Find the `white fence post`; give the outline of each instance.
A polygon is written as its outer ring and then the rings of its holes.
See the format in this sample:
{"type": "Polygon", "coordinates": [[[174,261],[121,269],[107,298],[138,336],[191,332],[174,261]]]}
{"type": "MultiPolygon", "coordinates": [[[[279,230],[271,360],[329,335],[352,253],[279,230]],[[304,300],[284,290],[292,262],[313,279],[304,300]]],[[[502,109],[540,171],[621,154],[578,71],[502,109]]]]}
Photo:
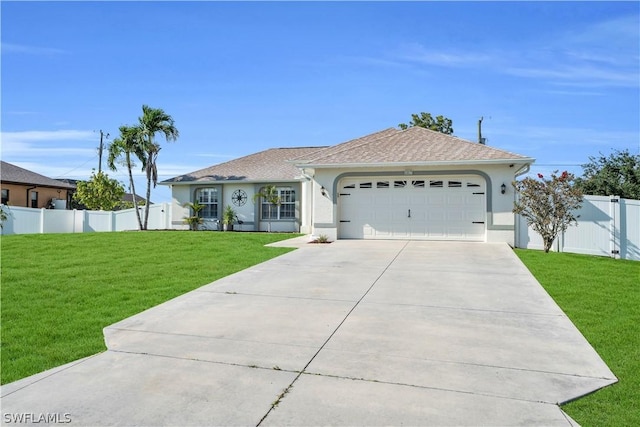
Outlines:
{"type": "Polygon", "coordinates": [[[44,234],[44,230],[45,218],[44,219],[45,214],[45,210],[46,209],[42,208],[40,210],[40,215],[39,222],[40,220],[39,228],[39,232],[40,234],[44,234]]]}
{"type": "Polygon", "coordinates": [[[610,256],[619,260],[620,256],[620,198],[611,194],[610,199],[609,214],[611,219],[610,220],[610,256]]]}

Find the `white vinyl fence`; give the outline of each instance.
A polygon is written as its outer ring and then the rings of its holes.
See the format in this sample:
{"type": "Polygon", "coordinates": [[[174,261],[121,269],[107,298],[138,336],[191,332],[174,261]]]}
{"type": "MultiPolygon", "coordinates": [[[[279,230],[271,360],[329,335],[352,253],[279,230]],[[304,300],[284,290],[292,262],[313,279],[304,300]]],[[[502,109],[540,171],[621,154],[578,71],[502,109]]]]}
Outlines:
{"type": "MultiPolygon", "coordinates": [[[[115,231],[137,230],[139,227],[134,209],[115,211],[64,210],[48,209],[37,209],[22,207],[2,206],[8,217],[3,224],[2,235],[17,234],[60,233],[108,232],[115,231]]],[[[148,229],[171,229],[171,209],[168,203],[150,205],[148,224],[148,229]]],[[[144,215],[144,208],[140,208],[141,214],[144,215]]]]}
{"type": "MultiPolygon", "coordinates": [[[[623,199],[615,196],[584,196],[581,210],[576,212],[578,219],[578,225],[572,225],[553,242],[552,250],[556,251],[605,256],[633,260],[640,260],[640,200],[623,199]]],[[[521,216],[516,217],[516,234],[515,247],[534,249],[543,249],[543,241],[539,234],[532,230],[521,216]]]]}

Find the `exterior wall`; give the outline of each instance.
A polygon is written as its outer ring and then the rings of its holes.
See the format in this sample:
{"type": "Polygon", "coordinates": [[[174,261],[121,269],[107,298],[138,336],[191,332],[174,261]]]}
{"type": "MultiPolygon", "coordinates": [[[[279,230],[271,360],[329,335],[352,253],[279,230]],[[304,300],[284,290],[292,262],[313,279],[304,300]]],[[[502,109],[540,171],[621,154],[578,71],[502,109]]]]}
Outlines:
{"type": "Polygon", "coordinates": [[[500,165],[471,165],[428,167],[405,167],[342,169],[315,169],[314,174],[312,201],[313,208],[311,232],[314,235],[325,235],[333,240],[337,239],[339,221],[338,214],[339,182],[342,177],[351,176],[355,173],[361,176],[369,174],[376,175],[416,176],[434,173],[439,174],[458,174],[462,173],[477,174],[485,178],[486,184],[487,217],[486,222],[486,242],[505,242],[514,246],[514,216],[512,212],[515,195],[512,184],[518,166],[511,166],[507,164],[500,165]],[[501,187],[504,182],[506,189],[505,194],[501,194],[501,187]],[[325,190],[325,196],[321,190],[323,186],[325,190]]]}
{"type": "Polygon", "coordinates": [[[183,186],[175,185],[171,187],[172,192],[171,215],[172,218],[171,229],[181,229],[188,230],[188,225],[184,223],[183,218],[190,215],[189,209],[184,207],[183,204],[192,201],[191,188],[190,186],[183,186]]]}
{"type": "Polygon", "coordinates": [[[245,231],[256,231],[256,220],[258,212],[257,207],[258,202],[254,200],[256,192],[259,191],[259,186],[257,187],[253,184],[239,184],[227,184],[222,186],[222,196],[220,200],[222,201],[222,209],[220,212],[221,216],[225,208],[230,205],[234,210],[238,219],[244,223],[242,225],[235,223],[234,225],[234,229],[245,231]],[[246,202],[242,206],[238,206],[233,203],[232,196],[235,190],[241,190],[245,192],[247,196],[246,202]]]}
{"type": "Polygon", "coordinates": [[[304,234],[312,234],[312,224],[313,202],[314,186],[315,182],[309,178],[301,183],[301,188],[299,200],[300,200],[300,213],[299,217],[300,221],[300,232],[304,234]]]}
{"type": "Polygon", "coordinates": [[[1,183],[0,188],[9,190],[9,197],[8,206],[31,207],[31,192],[38,192],[38,203],[37,208],[45,208],[49,207],[51,200],[56,199],[66,201],[68,197],[68,190],[48,187],[38,187],[32,188],[32,185],[25,185],[5,183],[1,183]],[[27,199],[27,189],[29,189],[29,199],[27,199]]]}
{"type": "Polygon", "coordinates": [[[260,220],[260,203],[254,198],[261,188],[271,183],[258,183],[226,182],[213,184],[172,185],[172,229],[188,229],[188,225],[184,224],[183,218],[190,215],[190,209],[182,207],[184,203],[194,202],[197,189],[202,188],[218,188],[218,218],[214,220],[204,220],[203,229],[214,230],[221,229],[222,215],[227,206],[231,206],[242,224],[234,223],[234,229],[241,231],[267,231],[270,226],[272,232],[299,232],[304,222],[307,229],[309,221],[305,221],[301,216],[310,215],[304,201],[308,194],[309,183],[292,182],[282,183],[272,183],[278,187],[292,187],[296,192],[296,220],[272,220],[270,225],[267,221],[260,220]],[[247,196],[246,202],[240,206],[233,203],[233,194],[237,189],[245,192],[247,196]]]}

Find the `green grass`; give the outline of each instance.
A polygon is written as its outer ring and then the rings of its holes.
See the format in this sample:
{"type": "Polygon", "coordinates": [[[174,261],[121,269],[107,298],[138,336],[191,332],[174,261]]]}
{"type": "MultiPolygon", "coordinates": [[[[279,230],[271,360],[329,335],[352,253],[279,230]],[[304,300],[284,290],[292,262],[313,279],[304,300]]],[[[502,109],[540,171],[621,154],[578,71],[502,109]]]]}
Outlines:
{"type": "Polygon", "coordinates": [[[1,369],[1,384],[7,383],[105,350],[102,329],[106,326],[230,274],[287,252],[292,249],[265,247],[265,244],[293,237],[292,234],[149,231],[142,232],[29,235],[3,236],[1,242],[1,369]]]}
{"type": "Polygon", "coordinates": [[[547,253],[537,251],[516,249],[516,253],[552,297],[565,312],[619,379],[618,383],[563,406],[563,410],[583,426],[640,426],[640,262],[564,253],[547,253]]]}

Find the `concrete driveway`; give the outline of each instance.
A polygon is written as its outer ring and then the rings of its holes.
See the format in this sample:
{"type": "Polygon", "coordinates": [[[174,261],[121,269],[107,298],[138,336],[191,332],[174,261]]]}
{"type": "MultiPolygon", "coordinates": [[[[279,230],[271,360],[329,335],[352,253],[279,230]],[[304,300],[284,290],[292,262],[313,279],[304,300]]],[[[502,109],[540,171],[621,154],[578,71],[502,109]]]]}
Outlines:
{"type": "Polygon", "coordinates": [[[616,382],[616,378],[585,339],[505,244],[387,241],[340,241],[327,245],[305,244],[298,250],[217,281],[104,329],[108,351],[2,387],[2,423],[9,424],[22,416],[24,421],[71,421],[71,425],[265,425],[510,425],[576,425],[557,405],[616,382]]]}

